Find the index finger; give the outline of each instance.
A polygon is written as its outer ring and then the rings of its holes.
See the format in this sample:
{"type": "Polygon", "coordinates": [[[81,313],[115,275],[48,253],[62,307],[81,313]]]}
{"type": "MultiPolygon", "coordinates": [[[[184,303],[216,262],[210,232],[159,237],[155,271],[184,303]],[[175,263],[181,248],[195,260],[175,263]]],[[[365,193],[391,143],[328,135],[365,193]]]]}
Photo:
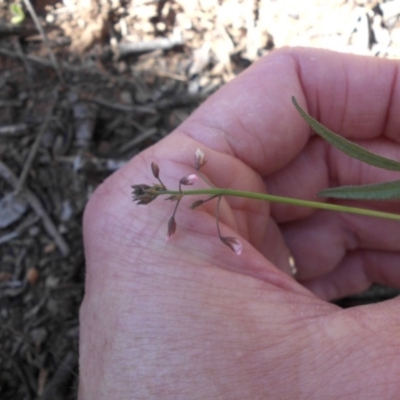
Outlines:
{"type": "Polygon", "coordinates": [[[264,176],[276,171],[289,162],[296,156],[308,141],[310,130],[298,114],[291,103],[291,96],[294,95],[302,106],[315,118],[330,129],[346,137],[356,139],[369,139],[383,135],[397,141],[397,128],[400,123],[400,113],[396,112],[400,105],[400,88],[397,78],[399,67],[395,61],[350,55],[314,49],[285,49],[274,52],[248,69],[233,82],[217,92],[213,97],[195,112],[178,130],[211,148],[221,152],[233,155],[264,176]]]}

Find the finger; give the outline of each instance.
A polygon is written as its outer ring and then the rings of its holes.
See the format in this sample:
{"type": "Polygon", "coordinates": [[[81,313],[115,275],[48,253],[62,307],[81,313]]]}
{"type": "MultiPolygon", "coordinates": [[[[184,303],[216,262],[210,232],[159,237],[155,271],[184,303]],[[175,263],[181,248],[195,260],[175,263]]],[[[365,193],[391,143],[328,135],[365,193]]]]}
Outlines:
{"type": "Polygon", "coordinates": [[[331,301],[362,292],[370,287],[373,283],[377,283],[393,287],[400,288],[400,270],[398,264],[400,252],[392,253],[362,250],[360,251],[350,252],[339,264],[334,270],[327,274],[308,281],[303,281],[302,284],[323,300],[331,301]]]}
{"type": "MultiPolygon", "coordinates": [[[[335,149],[319,138],[313,138],[299,155],[293,161],[283,168],[265,179],[268,192],[277,195],[317,201],[328,200],[317,196],[319,190],[334,186],[367,184],[395,180],[399,178],[398,173],[394,171],[388,171],[363,163],[348,156],[335,149]]],[[[271,207],[271,213],[278,222],[283,222],[303,218],[316,211],[312,209],[296,207],[275,203],[271,207]]],[[[393,159],[400,159],[400,145],[385,139],[378,138],[363,142],[363,146],[372,151],[393,159]]],[[[400,202],[396,201],[386,202],[364,202],[353,202],[354,206],[367,208],[371,207],[390,212],[400,212],[400,202]]]]}
{"type": "Polygon", "coordinates": [[[211,148],[234,156],[262,175],[267,175],[280,169],[295,157],[308,140],[310,129],[297,113],[290,101],[294,94],[302,104],[307,104],[309,113],[333,131],[353,139],[366,139],[375,138],[383,134],[390,138],[395,137],[397,127],[400,122],[400,114],[394,111],[400,107],[400,92],[396,77],[399,67],[396,62],[311,49],[285,50],[276,52],[257,63],[228,85],[214,95],[187,120],[178,130],[211,148]]]}
{"type": "MultiPolygon", "coordinates": [[[[357,249],[373,249],[391,254],[400,250],[399,222],[390,221],[348,214],[339,214],[328,212],[316,212],[315,210],[271,204],[272,214],[277,221],[299,220],[297,223],[282,224],[282,228],[287,242],[295,257],[298,270],[298,278],[302,280],[316,279],[318,290],[326,290],[328,294],[323,298],[335,299],[331,292],[338,296],[360,291],[368,287],[372,282],[383,283],[382,280],[375,280],[371,276],[366,280],[364,271],[354,279],[355,274],[348,269],[340,269],[348,253],[357,249]],[[336,272],[338,267],[342,273],[336,272]],[[311,218],[303,219],[313,214],[311,218]],[[347,270],[349,275],[344,275],[347,270]]],[[[314,195],[324,187],[329,187],[331,180],[336,181],[336,185],[353,184],[363,184],[396,179],[395,173],[375,168],[352,159],[339,152],[333,151],[327,156],[326,145],[316,137],[297,158],[288,166],[270,177],[266,180],[269,191],[275,194],[315,200],[321,200],[314,195]],[[299,184],[301,177],[307,177],[302,184],[299,184]],[[327,170],[334,171],[328,174],[327,170]]],[[[341,202],[347,205],[359,207],[379,209],[389,212],[400,213],[399,201],[390,202],[341,202]]],[[[399,148],[397,144],[389,145],[381,140],[374,140],[370,147],[395,159],[399,148]]],[[[387,280],[386,284],[399,285],[399,280],[387,280]]],[[[380,268],[386,271],[386,263],[381,259],[380,268]]],[[[368,265],[364,267],[368,270],[368,265]]]]}
{"type": "MultiPolygon", "coordinates": [[[[292,223],[283,224],[282,229],[286,242],[295,258],[298,271],[298,279],[302,281],[308,281],[322,276],[331,274],[345,260],[349,253],[359,250],[373,250],[382,255],[389,254],[398,254],[400,250],[400,233],[397,222],[359,216],[351,216],[347,214],[335,214],[325,211],[316,213],[310,218],[292,223]]],[[[383,270],[387,267],[382,259],[380,266],[383,270]]],[[[393,284],[398,285],[400,282],[394,280],[393,284]]],[[[374,264],[378,261],[374,259],[374,264]]]]}

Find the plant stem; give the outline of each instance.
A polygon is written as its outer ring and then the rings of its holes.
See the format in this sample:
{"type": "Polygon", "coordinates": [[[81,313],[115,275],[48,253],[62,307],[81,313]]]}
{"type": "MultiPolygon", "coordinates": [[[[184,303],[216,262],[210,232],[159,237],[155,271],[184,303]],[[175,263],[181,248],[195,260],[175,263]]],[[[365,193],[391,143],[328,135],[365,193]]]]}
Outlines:
{"type": "Polygon", "coordinates": [[[231,196],[247,198],[272,202],[276,202],[298,206],[314,208],[355,214],[400,221],[400,215],[396,214],[372,210],[354,207],[344,206],[334,204],[319,202],[305,200],[286,197],[259,193],[228,189],[216,188],[210,188],[208,189],[200,189],[179,191],[169,190],[158,190],[153,194],[160,195],[181,195],[185,196],[200,195],[223,196],[231,196]]]}

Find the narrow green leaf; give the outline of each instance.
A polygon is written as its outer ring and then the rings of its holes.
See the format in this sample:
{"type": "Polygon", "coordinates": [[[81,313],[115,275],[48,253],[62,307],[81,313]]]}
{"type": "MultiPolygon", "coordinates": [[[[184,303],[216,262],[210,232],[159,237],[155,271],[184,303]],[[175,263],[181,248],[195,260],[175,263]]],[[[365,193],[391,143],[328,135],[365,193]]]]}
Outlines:
{"type": "Polygon", "coordinates": [[[306,113],[300,106],[294,96],[292,96],[292,102],[302,117],[310,126],[314,131],[329,143],[344,153],[354,158],[371,165],[388,170],[400,171],[400,163],[396,161],[377,155],[354,143],[338,135],[330,130],[306,113]]]}
{"type": "Polygon", "coordinates": [[[319,192],[318,196],[344,199],[365,200],[387,200],[400,199],[400,180],[395,181],[374,184],[370,184],[355,186],[344,186],[333,188],[325,189],[319,192]]]}

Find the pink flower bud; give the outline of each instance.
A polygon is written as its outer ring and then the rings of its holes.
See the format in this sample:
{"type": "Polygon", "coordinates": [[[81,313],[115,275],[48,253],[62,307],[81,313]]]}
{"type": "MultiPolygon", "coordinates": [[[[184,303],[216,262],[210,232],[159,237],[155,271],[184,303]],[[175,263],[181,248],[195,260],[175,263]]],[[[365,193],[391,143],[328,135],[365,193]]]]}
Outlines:
{"type": "Polygon", "coordinates": [[[234,251],[236,255],[240,255],[242,252],[243,248],[242,244],[239,240],[234,237],[223,237],[221,236],[220,238],[222,242],[226,245],[232,250],[234,251]]]}
{"type": "Polygon", "coordinates": [[[175,219],[173,215],[169,220],[168,223],[168,230],[166,238],[166,241],[169,241],[174,234],[176,230],[177,225],[175,219]]]}
{"type": "Polygon", "coordinates": [[[206,164],[205,156],[203,151],[198,148],[195,153],[195,169],[198,170],[206,164]]]}
{"type": "Polygon", "coordinates": [[[197,175],[193,174],[191,174],[189,175],[184,177],[180,179],[179,183],[183,185],[193,185],[198,179],[197,175]]]}

